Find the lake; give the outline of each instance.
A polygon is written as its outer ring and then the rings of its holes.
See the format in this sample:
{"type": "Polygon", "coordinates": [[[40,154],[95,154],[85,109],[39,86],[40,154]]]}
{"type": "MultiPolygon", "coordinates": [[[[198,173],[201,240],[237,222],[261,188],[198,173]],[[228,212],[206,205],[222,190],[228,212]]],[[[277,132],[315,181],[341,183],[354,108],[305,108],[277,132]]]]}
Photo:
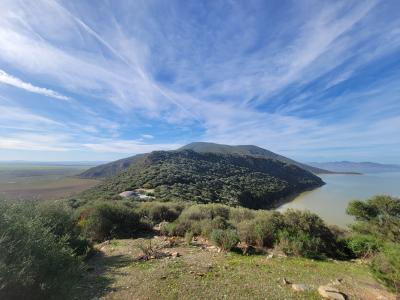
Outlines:
{"type": "Polygon", "coordinates": [[[291,202],[282,206],[277,210],[283,211],[289,208],[304,210],[306,209],[316,213],[322,217],[328,224],[334,224],[344,227],[352,222],[352,218],[345,213],[348,202],[355,199],[360,200],[365,200],[377,194],[385,194],[400,197],[400,173],[376,173],[374,174],[352,175],[319,175],[326,184],[320,188],[302,193],[291,202]]]}

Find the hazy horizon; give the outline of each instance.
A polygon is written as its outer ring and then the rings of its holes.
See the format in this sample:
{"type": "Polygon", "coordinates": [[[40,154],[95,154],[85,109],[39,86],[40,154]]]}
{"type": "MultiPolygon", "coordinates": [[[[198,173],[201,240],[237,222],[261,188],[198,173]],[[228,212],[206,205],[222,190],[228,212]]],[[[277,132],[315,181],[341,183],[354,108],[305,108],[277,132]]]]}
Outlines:
{"type": "Polygon", "coordinates": [[[400,164],[400,32],[400,1],[257,1],[97,1],[95,6],[92,1],[19,1],[5,0],[0,2],[0,156],[2,160],[49,161],[110,161],[140,153],[177,148],[192,141],[209,141],[225,144],[253,144],[302,162],[365,161],[400,164]]]}

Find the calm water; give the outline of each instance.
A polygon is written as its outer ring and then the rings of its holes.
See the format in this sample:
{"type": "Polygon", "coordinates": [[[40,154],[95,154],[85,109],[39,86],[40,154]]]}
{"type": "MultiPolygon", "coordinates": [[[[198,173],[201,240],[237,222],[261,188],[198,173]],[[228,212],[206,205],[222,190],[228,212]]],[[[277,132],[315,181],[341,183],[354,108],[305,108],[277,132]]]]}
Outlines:
{"type": "Polygon", "coordinates": [[[301,209],[307,209],[318,214],[329,224],[334,224],[344,226],[352,222],[352,218],[346,214],[345,210],[349,201],[356,199],[360,200],[364,200],[377,194],[387,194],[400,197],[400,173],[381,173],[379,174],[349,175],[323,175],[319,176],[325,181],[326,185],[312,191],[304,192],[291,202],[282,206],[278,210],[283,211],[288,208],[301,209]]]}

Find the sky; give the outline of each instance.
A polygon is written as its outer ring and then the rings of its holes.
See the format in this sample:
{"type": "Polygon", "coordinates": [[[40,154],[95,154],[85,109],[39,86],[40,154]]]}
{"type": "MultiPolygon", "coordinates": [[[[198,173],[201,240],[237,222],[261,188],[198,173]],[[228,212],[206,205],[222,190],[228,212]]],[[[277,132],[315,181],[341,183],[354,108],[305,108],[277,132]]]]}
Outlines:
{"type": "Polygon", "coordinates": [[[158,0],[113,1],[53,0],[0,0],[0,160],[67,161],[107,161],[154,150],[173,149],[194,141],[205,141],[228,144],[253,144],[301,161],[327,161],[344,160],[400,163],[400,0],[319,1],[303,0],[252,1],[158,0]]]}

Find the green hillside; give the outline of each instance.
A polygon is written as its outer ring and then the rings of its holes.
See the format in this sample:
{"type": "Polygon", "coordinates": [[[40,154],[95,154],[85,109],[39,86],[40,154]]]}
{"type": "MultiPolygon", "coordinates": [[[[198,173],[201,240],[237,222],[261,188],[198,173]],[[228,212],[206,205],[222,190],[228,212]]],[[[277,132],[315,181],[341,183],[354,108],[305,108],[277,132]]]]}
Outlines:
{"type": "Polygon", "coordinates": [[[85,193],[85,197],[94,199],[115,197],[118,193],[139,188],[154,188],[155,197],[164,200],[175,200],[194,201],[200,203],[216,202],[232,205],[239,205],[252,208],[267,208],[272,207],[283,198],[323,184],[322,180],[313,174],[294,165],[271,159],[235,154],[209,153],[201,153],[190,150],[181,150],[179,151],[157,151],[141,156],[133,165],[117,175],[106,180],[101,184],[85,193]]]}
{"type": "Polygon", "coordinates": [[[285,163],[292,164],[311,172],[317,174],[321,174],[334,173],[324,169],[311,166],[304,164],[283,156],[262,148],[257,146],[251,145],[239,145],[235,146],[212,143],[204,142],[194,142],[182,147],[177,150],[192,150],[196,152],[203,153],[212,153],[235,154],[246,155],[265,158],[268,159],[274,159],[285,163]]]}
{"type": "MultiPolygon", "coordinates": [[[[333,172],[303,164],[288,158],[259,147],[251,145],[243,145],[233,146],[220,144],[201,142],[195,142],[182,147],[175,151],[190,150],[200,153],[229,154],[252,156],[260,158],[271,159],[277,160],[288,164],[292,164],[304,169],[315,174],[320,174],[333,173],[333,172]]],[[[82,173],[79,177],[88,178],[105,178],[114,176],[142,161],[148,154],[140,154],[109,163],[94,167],[82,173]]]]}

